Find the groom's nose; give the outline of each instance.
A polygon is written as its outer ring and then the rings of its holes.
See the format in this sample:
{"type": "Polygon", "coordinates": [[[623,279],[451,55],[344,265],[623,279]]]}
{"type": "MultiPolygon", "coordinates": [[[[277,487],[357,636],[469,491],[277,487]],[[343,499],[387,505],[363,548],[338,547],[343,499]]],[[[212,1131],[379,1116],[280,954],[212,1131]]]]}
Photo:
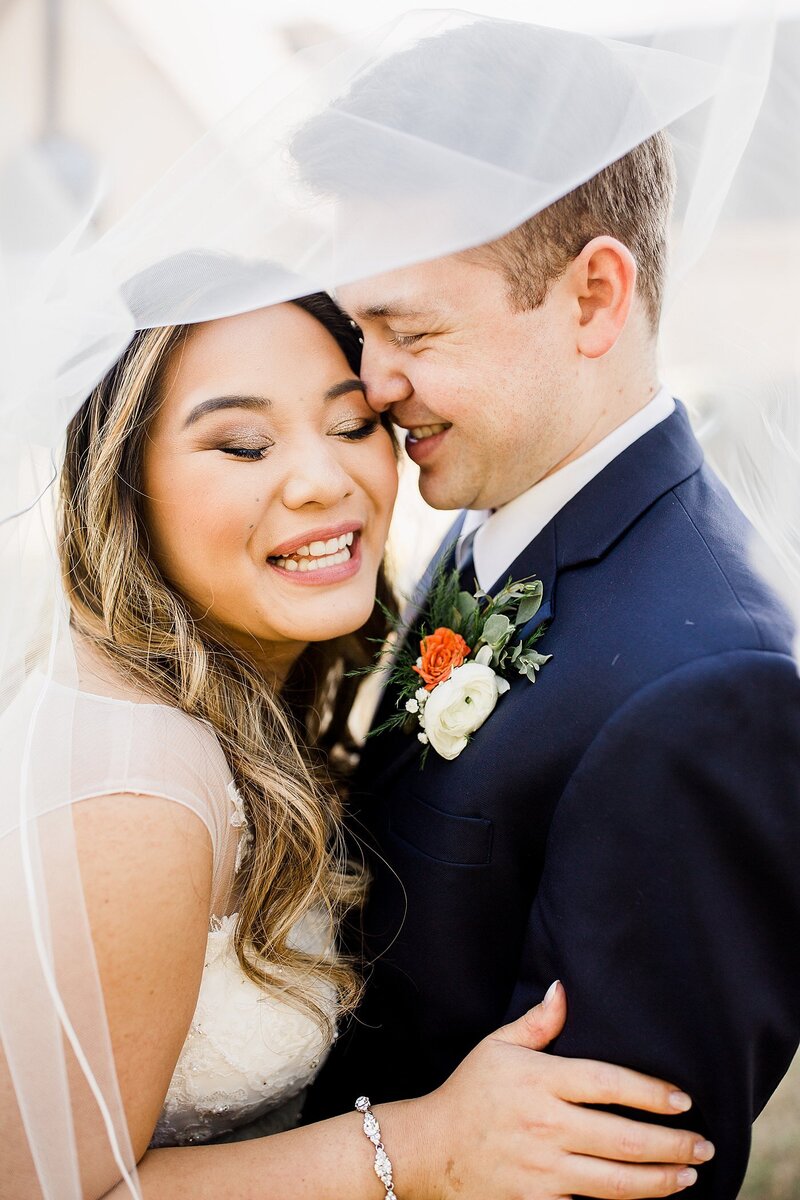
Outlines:
{"type": "Polygon", "coordinates": [[[413,388],[394,352],[389,347],[377,347],[370,345],[371,339],[365,337],[360,376],[367,390],[367,399],[371,408],[378,413],[383,413],[393,404],[409,398],[413,392],[413,388]]]}

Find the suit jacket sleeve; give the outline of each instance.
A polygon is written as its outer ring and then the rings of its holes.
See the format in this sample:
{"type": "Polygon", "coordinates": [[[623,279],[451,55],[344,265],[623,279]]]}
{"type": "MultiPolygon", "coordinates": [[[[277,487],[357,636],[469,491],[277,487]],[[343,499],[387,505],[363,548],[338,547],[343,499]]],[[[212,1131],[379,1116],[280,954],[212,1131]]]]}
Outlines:
{"type": "Polygon", "coordinates": [[[619,1062],[685,1087],[695,1102],[688,1128],[700,1128],[718,1147],[715,1162],[702,1168],[692,1196],[734,1200],[746,1169],[752,1122],[788,1066],[800,1036],[800,693],[795,663],[783,654],[737,650],[690,663],[639,692],[602,728],[583,758],[559,804],[549,835],[544,874],[530,918],[510,1020],[537,1000],[554,977],[564,980],[570,1010],[565,1031],[552,1046],[554,1053],[619,1062]]]}

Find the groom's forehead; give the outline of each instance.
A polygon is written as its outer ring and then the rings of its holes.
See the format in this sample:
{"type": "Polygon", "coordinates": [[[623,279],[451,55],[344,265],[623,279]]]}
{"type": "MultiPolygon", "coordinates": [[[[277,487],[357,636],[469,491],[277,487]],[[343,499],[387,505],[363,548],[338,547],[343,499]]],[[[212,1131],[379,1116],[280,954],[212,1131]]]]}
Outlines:
{"type": "Polygon", "coordinates": [[[342,286],[336,290],[335,297],[343,309],[356,321],[404,319],[418,320],[452,310],[457,300],[457,292],[448,276],[447,266],[444,260],[439,264],[424,263],[418,267],[410,267],[342,286]]]}

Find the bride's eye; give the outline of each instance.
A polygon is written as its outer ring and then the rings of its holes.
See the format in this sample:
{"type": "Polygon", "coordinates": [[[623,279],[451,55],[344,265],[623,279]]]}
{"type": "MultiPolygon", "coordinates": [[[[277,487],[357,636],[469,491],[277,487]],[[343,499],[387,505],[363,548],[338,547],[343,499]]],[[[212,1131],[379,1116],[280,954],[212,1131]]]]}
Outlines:
{"type": "Polygon", "coordinates": [[[345,427],[339,427],[333,431],[333,435],[344,438],[349,441],[357,441],[368,437],[377,429],[381,421],[377,418],[372,419],[365,419],[345,427]]]}
{"type": "Polygon", "coordinates": [[[389,329],[391,344],[397,347],[408,347],[416,343],[424,337],[424,333],[408,334],[404,334],[398,333],[389,329]]]}
{"type": "Polygon", "coordinates": [[[265,457],[271,446],[252,447],[254,448],[246,447],[225,446],[220,448],[221,452],[227,455],[246,461],[259,461],[265,457]]]}

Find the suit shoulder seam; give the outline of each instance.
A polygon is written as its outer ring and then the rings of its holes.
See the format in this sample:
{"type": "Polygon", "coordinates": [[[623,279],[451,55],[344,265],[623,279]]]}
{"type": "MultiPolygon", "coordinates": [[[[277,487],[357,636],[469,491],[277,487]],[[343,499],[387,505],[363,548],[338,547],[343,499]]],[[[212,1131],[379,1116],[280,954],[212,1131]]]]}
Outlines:
{"type": "Polygon", "coordinates": [[[759,626],[752,614],[742,600],[725,571],[711,546],[678,492],[677,487],[672,489],[672,493],[687,519],[705,547],[710,557],[727,586],[736,603],[754,630],[759,649],[763,650],[767,649],[759,626]]]}

